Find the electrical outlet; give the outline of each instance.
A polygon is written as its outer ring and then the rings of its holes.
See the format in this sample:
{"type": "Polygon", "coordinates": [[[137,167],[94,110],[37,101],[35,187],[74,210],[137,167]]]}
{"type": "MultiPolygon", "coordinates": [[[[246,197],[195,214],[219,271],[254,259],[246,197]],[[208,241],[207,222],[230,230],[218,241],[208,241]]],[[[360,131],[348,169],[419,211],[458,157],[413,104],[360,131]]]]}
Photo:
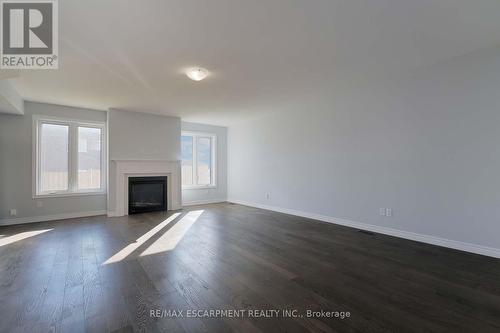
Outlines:
{"type": "Polygon", "coordinates": [[[10,209],[9,214],[10,212],[10,216],[17,216],[17,209],[10,209]]]}
{"type": "Polygon", "coordinates": [[[391,217],[393,216],[393,212],[392,208],[379,208],[379,214],[380,216],[391,217]]]}
{"type": "Polygon", "coordinates": [[[265,196],[266,199],[269,200],[271,199],[271,194],[270,193],[266,193],[265,196]]]}

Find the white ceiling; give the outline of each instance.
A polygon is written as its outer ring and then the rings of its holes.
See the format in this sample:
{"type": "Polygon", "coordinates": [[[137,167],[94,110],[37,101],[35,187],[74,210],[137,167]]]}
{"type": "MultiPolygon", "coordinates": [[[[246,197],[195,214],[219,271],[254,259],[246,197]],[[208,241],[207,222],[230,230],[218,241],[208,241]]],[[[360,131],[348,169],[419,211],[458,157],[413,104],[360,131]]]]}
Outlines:
{"type": "Polygon", "coordinates": [[[113,108],[180,116],[185,120],[224,125],[263,113],[299,105],[306,99],[323,98],[342,82],[407,72],[483,48],[500,45],[500,1],[496,0],[247,0],[150,0],[146,1],[112,0],[63,0],[59,2],[60,70],[22,71],[20,77],[11,79],[18,92],[28,100],[106,110],[113,108]],[[183,68],[197,65],[207,68],[213,74],[201,82],[190,81],[183,73],[183,68]]]}

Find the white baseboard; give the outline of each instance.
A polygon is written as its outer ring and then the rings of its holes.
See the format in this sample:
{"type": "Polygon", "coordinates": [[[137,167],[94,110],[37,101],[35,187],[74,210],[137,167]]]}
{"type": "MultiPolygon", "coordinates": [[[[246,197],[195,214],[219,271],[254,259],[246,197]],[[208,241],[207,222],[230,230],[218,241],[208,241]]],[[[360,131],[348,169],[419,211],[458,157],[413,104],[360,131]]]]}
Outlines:
{"type": "Polygon", "coordinates": [[[119,215],[115,212],[117,211],[107,211],[107,216],[110,217],[116,217],[119,215]]]}
{"type": "Polygon", "coordinates": [[[384,227],[343,219],[311,213],[283,208],[265,205],[244,201],[233,199],[228,199],[228,202],[234,203],[257,208],[278,212],[302,217],[331,223],[354,228],[392,236],[420,242],[449,248],[496,258],[500,258],[500,249],[469,243],[433,236],[404,231],[392,228],[384,227]]]}
{"type": "Polygon", "coordinates": [[[208,199],[206,200],[201,200],[185,202],[182,203],[182,206],[189,206],[198,205],[209,204],[226,202],[226,200],[224,199],[208,199]]]}
{"type": "Polygon", "coordinates": [[[93,211],[73,213],[66,213],[50,215],[30,217],[23,217],[4,219],[0,219],[0,226],[12,225],[28,223],[41,222],[57,220],[61,220],[73,218],[88,217],[92,216],[105,215],[107,214],[107,211],[103,210],[101,211],[93,211]]]}

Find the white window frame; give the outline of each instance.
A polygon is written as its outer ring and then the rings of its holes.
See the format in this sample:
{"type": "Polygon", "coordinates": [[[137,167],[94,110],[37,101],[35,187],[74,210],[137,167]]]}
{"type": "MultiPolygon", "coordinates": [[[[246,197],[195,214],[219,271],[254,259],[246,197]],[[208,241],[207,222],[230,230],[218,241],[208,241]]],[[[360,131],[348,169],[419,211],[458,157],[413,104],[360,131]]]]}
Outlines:
{"type": "Polygon", "coordinates": [[[217,171],[217,135],[213,133],[200,132],[194,131],[182,131],[181,136],[189,136],[193,137],[193,185],[182,185],[182,190],[197,189],[213,189],[217,188],[217,181],[216,177],[217,171]],[[197,185],[198,180],[197,151],[197,146],[198,138],[210,138],[211,142],[211,180],[211,184],[203,185],[197,185]]]}
{"type": "Polygon", "coordinates": [[[32,169],[33,198],[58,197],[92,195],[99,195],[106,194],[107,174],[107,141],[106,126],[105,122],[90,121],[66,118],[35,115],[33,117],[33,144],[32,169]],[[41,151],[40,147],[41,137],[41,128],[42,124],[55,124],[68,126],[68,189],[57,191],[41,191],[41,184],[40,169],[41,151]],[[78,127],[84,127],[99,128],[101,131],[101,183],[99,189],[90,189],[78,190],[78,127]]]}

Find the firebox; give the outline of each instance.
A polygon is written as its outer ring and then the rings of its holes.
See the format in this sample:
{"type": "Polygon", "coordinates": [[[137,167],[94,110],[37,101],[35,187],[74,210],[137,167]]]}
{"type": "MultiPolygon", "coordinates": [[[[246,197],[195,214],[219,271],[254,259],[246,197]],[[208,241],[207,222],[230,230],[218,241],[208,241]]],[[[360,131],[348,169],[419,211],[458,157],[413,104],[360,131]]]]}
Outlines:
{"type": "Polygon", "coordinates": [[[157,211],[163,211],[167,210],[167,176],[163,177],[129,177],[129,196],[128,194],[129,204],[128,213],[132,214],[157,211]]]}

